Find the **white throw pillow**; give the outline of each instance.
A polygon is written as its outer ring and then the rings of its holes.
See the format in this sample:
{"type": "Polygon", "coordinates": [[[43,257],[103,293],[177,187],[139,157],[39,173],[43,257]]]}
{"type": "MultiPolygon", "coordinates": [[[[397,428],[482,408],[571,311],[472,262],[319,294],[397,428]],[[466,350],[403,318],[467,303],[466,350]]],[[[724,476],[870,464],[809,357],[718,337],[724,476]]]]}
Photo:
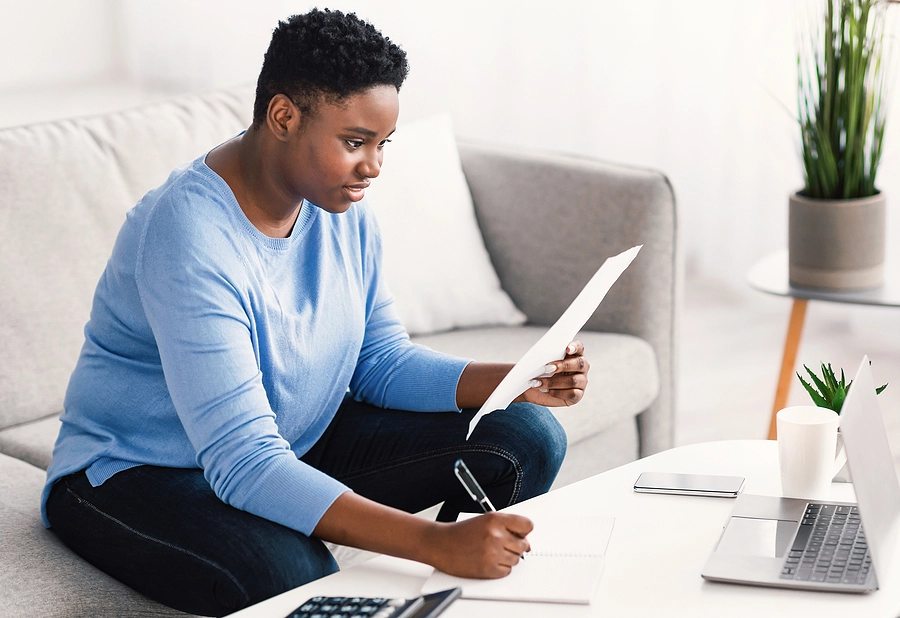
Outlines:
{"type": "Polygon", "coordinates": [[[384,164],[380,174],[367,190],[367,197],[376,215],[383,237],[385,274],[403,324],[411,335],[424,334],[471,326],[522,324],[526,319],[502,288],[492,265],[477,223],[471,197],[462,169],[449,115],[439,116],[401,125],[384,148],[384,164]]]}

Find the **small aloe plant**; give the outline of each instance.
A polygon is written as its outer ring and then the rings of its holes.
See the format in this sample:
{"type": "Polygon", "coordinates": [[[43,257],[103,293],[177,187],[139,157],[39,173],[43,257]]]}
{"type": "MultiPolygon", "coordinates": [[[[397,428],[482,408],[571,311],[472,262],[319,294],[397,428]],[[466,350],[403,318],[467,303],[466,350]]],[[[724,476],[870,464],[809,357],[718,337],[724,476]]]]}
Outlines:
{"type": "MultiPolygon", "coordinates": [[[[823,362],[821,368],[822,377],[820,378],[804,364],[803,367],[811,378],[812,384],[808,382],[797,372],[797,376],[815,404],[820,407],[830,409],[839,414],[848,391],[853,381],[847,382],[842,368],[839,381],[830,363],[826,366],[823,362]]],[[[876,394],[880,394],[888,385],[886,384],[876,388],[876,394]]]]}

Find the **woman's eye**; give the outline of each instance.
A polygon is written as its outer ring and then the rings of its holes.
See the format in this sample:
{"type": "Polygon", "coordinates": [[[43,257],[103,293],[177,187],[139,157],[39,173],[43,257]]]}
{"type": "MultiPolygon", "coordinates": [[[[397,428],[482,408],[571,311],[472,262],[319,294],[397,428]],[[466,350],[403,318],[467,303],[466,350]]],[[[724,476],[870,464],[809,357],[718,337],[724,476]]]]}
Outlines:
{"type": "Polygon", "coordinates": [[[388,139],[384,139],[386,140],[381,141],[378,146],[379,148],[380,149],[384,147],[385,145],[386,144],[391,142],[393,140],[388,139]]]}
{"type": "Polygon", "coordinates": [[[364,143],[360,140],[346,140],[346,142],[351,148],[355,149],[360,148],[363,144],[364,143]]]}

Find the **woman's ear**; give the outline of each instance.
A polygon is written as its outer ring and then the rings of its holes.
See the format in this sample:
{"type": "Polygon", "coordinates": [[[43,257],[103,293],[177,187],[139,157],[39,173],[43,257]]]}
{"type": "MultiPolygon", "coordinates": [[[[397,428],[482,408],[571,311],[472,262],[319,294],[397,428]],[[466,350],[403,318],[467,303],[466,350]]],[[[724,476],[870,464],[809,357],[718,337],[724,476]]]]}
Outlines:
{"type": "Polygon", "coordinates": [[[275,138],[281,141],[286,141],[291,132],[300,121],[300,111],[289,97],[283,94],[278,94],[273,96],[269,103],[266,116],[266,123],[268,128],[275,138]]]}

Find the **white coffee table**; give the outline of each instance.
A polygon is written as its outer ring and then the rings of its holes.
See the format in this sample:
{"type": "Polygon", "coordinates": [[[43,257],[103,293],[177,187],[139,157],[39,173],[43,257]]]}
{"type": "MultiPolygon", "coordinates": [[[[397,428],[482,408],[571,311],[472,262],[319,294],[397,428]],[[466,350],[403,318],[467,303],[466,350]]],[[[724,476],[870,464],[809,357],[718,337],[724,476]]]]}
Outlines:
{"type": "MultiPolygon", "coordinates": [[[[900,612],[900,573],[879,575],[881,590],[865,595],[792,591],[707,582],[699,576],[707,557],[714,547],[733,504],[733,499],[636,494],[631,487],[641,471],[652,471],[737,475],[746,477],[745,493],[780,495],[776,442],[763,440],[713,442],[686,446],[660,453],[551,492],[510,509],[528,516],[540,513],[577,513],[612,516],[617,518],[602,579],[589,606],[539,604],[459,600],[442,615],[448,618],[511,617],[668,616],[713,617],[836,616],[897,617],[900,612]]],[[[319,595],[415,597],[432,568],[383,555],[363,564],[290,591],[232,615],[238,618],[281,618],[310,597],[319,595]]],[[[833,500],[854,500],[851,484],[834,484],[833,500]]]]}

